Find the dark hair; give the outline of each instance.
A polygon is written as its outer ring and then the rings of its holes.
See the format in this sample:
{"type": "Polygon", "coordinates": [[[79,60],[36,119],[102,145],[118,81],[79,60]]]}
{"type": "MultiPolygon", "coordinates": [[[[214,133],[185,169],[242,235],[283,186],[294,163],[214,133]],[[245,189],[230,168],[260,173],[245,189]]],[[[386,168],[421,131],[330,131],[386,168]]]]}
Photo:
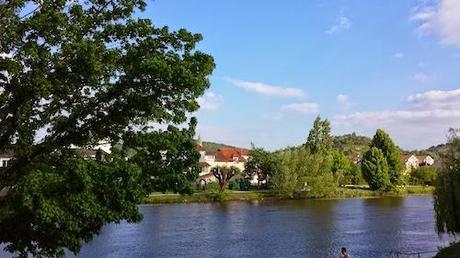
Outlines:
{"type": "Polygon", "coordinates": [[[345,247],[342,247],[341,250],[342,253],[346,253],[347,251],[345,247]]]}

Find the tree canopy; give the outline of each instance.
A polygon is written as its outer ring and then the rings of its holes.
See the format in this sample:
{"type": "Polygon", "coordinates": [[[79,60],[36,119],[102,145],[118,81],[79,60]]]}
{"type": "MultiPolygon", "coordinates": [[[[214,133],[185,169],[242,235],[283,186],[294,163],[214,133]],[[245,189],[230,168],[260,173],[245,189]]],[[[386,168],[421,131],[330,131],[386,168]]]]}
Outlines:
{"type": "Polygon", "coordinates": [[[7,245],[6,249],[24,256],[30,253],[35,256],[54,256],[63,254],[63,247],[77,254],[82,242],[91,240],[94,234],[98,234],[104,224],[124,220],[132,222],[142,219],[136,206],[149,191],[169,187],[178,192],[189,192],[182,173],[192,165],[196,156],[191,149],[196,120],[188,118],[190,113],[199,109],[197,99],[209,86],[208,76],[215,67],[212,57],[194,48],[203,37],[185,30],[171,31],[166,27],[155,27],[149,19],[133,18],[133,12],[144,10],[146,3],[142,0],[125,1],[121,0],[91,1],[42,0],[38,1],[0,1],[0,152],[13,149],[15,154],[10,166],[0,171],[0,189],[8,190],[0,199],[0,242],[7,245]],[[70,146],[91,147],[102,141],[122,146],[106,160],[90,160],[69,151],[70,146]],[[128,149],[135,149],[134,156],[126,158],[128,149]],[[188,128],[178,129],[186,123],[188,128]]]}
{"type": "Polygon", "coordinates": [[[268,181],[269,177],[273,176],[275,174],[280,170],[281,162],[280,156],[275,154],[267,151],[261,148],[257,148],[253,147],[249,153],[249,160],[246,162],[244,172],[246,178],[253,178],[256,174],[258,179],[259,183],[263,181],[268,181]]]}
{"type": "Polygon", "coordinates": [[[306,144],[306,146],[312,154],[319,153],[325,153],[329,152],[332,148],[332,143],[333,139],[331,135],[331,129],[330,122],[326,119],[322,121],[319,115],[315,120],[312,128],[309,132],[306,144]]]}
{"type": "Polygon", "coordinates": [[[381,150],[385,158],[388,165],[389,172],[390,182],[395,185],[400,183],[401,179],[402,171],[402,166],[400,158],[400,152],[398,148],[390,137],[385,131],[381,129],[377,129],[377,130],[372,140],[370,148],[375,147],[381,150]]]}
{"type": "Polygon", "coordinates": [[[448,233],[455,234],[460,232],[460,134],[459,136],[460,130],[456,129],[450,129],[447,146],[446,150],[442,158],[442,162],[443,166],[440,172],[438,173],[435,184],[434,199],[434,206],[436,217],[436,224],[438,233],[448,233]]]}
{"type": "Polygon", "coordinates": [[[387,190],[390,185],[390,181],[388,173],[389,169],[387,162],[382,151],[375,147],[371,147],[363,156],[361,167],[363,177],[367,181],[369,185],[372,190],[387,190]]]}

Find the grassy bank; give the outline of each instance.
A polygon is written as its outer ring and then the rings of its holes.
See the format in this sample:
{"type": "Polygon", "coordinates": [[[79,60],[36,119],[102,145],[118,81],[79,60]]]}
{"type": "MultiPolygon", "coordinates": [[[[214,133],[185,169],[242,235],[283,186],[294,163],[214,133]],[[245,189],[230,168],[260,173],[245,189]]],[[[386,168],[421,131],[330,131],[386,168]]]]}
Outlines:
{"type": "Polygon", "coordinates": [[[220,200],[225,201],[241,201],[260,200],[268,198],[273,198],[273,196],[270,192],[266,191],[227,191],[225,195],[223,196],[215,192],[199,192],[192,195],[166,194],[153,194],[146,198],[145,201],[146,204],[167,203],[177,203],[200,202],[215,202],[220,200]]]}
{"type": "MultiPolygon", "coordinates": [[[[276,197],[273,193],[266,191],[232,191],[228,190],[224,195],[213,192],[198,192],[192,195],[167,194],[155,193],[157,194],[152,194],[145,199],[145,204],[172,203],[210,202],[223,201],[245,201],[271,199],[284,199],[276,197]]],[[[402,196],[410,194],[431,194],[433,190],[433,187],[416,186],[400,187],[396,190],[391,192],[379,192],[366,189],[359,189],[337,188],[337,190],[329,195],[324,197],[329,199],[353,198],[379,197],[386,196],[402,196]]]]}
{"type": "Polygon", "coordinates": [[[445,248],[441,249],[435,257],[438,258],[455,258],[460,257],[460,242],[457,242],[445,248]]]}

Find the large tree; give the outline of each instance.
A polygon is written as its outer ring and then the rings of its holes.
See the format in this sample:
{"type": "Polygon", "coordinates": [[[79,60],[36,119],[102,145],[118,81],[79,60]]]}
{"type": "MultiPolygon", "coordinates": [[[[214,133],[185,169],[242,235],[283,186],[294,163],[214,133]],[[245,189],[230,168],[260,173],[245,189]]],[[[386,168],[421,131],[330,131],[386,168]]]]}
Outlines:
{"type": "Polygon", "coordinates": [[[215,66],[212,57],[195,49],[195,45],[203,38],[199,34],[191,34],[184,29],[171,33],[167,27],[155,27],[149,19],[134,18],[133,13],[146,7],[145,0],[75,0],[71,1],[63,0],[0,0],[0,152],[13,149],[16,156],[9,167],[0,171],[0,243],[6,244],[7,251],[15,251],[24,256],[29,253],[35,256],[62,256],[64,247],[75,253],[79,251],[82,242],[89,241],[99,232],[104,224],[124,220],[131,222],[140,220],[141,216],[136,206],[149,191],[169,185],[176,191],[189,191],[183,180],[182,171],[192,165],[197,156],[190,151],[192,145],[190,139],[196,123],[194,119],[188,120],[189,113],[198,109],[197,99],[209,86],[208,76],[215,66]],[[101,141],[122,145],[106,161],[85,159],[68,150],[71,145],[86,147],[93,146],[101,141]],[[189,128],[180,129],[176,127],[185,125],[189,121],[189,128]]]}
{"type": "Polygon", "coordinates": [[[332,145],[333,139],[331,135],[331,129],[330,122],[326,119],[322,121],[320,116],[317,116],[310,131],[307,139],[306,146],[312,154],[321,153],[327,153],[332,149],[332,145]]]}
{"type": "Polygon", "coordinates": [[[398,148],[388,134],[382,129],[378,129],[375,134],[372,140],[370,147],[375,147],[381,150],[386,160],[388,165],[390,182],[394,185],[400,184],[403,169],[400,157],[400,152],[398,148]]]}
{"type": "Polygon", "coordinates": [[[387,162],[381,150],[375,147],[371,147],[368,151],[364,153],[361,165],[361,169],[363,177],[367,181],[369,185],[372,190],[387,190],[390,185],[390,181],[388,172],[389,170],[387,162]]]}
{"type": "Polygon", "coordinates": [[[256,175],[259,183],[259,184],[264,181],[268,183],[270,177],[277,173],[281,168],[281,161],[280,156],[274,153],[271,153],[261,148],[257,148],[253,147],[249,153],[249,160],[245,164],[244,173],[246,178],[251,179],[256,175]]]}
{"type": "Polygon", "coordinates": [[[220,192],[226,191],[225,190],[230,180],[241,172],[239,168],[232,166],[230,167],[215,167],[211,169],[211,171],[216,179],[218,180],[219,188],[220,192]]]}
{"type": "Polygon", "coordinates": [[[442,160],[443,166],[436,179],[434,195],[434,207],[436,215],[436,224],[438,233],[449,232],[447,233],[455,234],[460,232],[460,134],[459,136],[460,130],[450,129],[446,151],[443,155],[442,160]]]}

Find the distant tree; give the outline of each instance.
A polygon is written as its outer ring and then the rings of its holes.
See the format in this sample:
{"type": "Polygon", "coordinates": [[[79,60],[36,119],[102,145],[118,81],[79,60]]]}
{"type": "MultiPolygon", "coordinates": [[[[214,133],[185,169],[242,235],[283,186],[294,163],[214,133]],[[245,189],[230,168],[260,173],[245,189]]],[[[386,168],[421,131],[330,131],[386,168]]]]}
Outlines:
{"type": "Polygon", "coordinates": [[[137,206],[152,189],[164,190],[165,184],[178,192],[189,192],[183,172],[195,159],[189,139],[197,122],[188,115],[200,108],[197,99],[210,85],[208,78],[215,66],[212,57],[195,48],[202,36],[185,30],[171,31],[166,27],[155,27],[150,19],[137,18],[147,5],[145,0],[39,0],[0,1],[0,152],[14,148],[15,157],[7,168],[2,168],[0,172],[0,245],[22,256],[52,257],[64,255],[65,249],[77,254],[82,244],[91,240],[105,224],[123,221],[138,222],[142,217],[137,206]],[[123,145],[119,150],[114,150],[109,159],[89,160],[76,155],[70,150],[70,146],[92,147],[101,141],[123,145]],[[137,151],[134,157],[126,159],[128,147],[137,151]],[[159,130],[157,125],[168,126],[167,130],[159,130]],[[167,144],[162,146],[155,141],[167,144]]]}
{"type": "Polygon", "coordinates": [[[317,116],[310,131],[307,139],[306,146],[310,151],[311,154],[322,153],[328,153],[332,148],[332,143],[333,139],[331,135],[331,129],[330,122],[326,119],[322,121],[320,116],[317,116]]]}
{"type": "Polygon", "coordinates": [[[256,148],[253,146],[249,153],[249,160],[246,162],[245,167],[243,172],[246,178],[251,179],[257,175],[259,186],[261,182],[266,181],[268,184],[269,177],[276,173],[280,170],[281,162],[279,155],[272,153],[268,152],[261,148],[256,148]]]}
{"type": "Polygon", "coordinates": [[[233,166],[229,167],[215,167],[210,170],[218,181],[219,187],[220,192],[222,192],[226,189],[228,182],[229,184],[230,179],[237,175],[241,172],[239,168],[233,166]]]}
{"type": "Polygon", "coordinates": [[[337,150],[333,150],[332,153],[332,165],[331,170],[334,175],[340,174],[342,175],[351,169],[351,162],[348,157],[347,158],[344,154],[337,150]]]}
{"type": "Polygon", "coordinates": [[[331,172],[331,160],[330,155],[324,155],[319,153],[315,154],[311,154],[309,150],[305,148],[300,148],[281,152],[280,154],[282,158],[282,167],[280,171],[274,175],[272,182],[272,190],[278,195],[285,197],[311,197],[315,198],[331,196],[329,195],[334,192],[336,185],[334,178],[331,172]]]}
{"type": "Polygon", "coordinates": [[[398,148],[394,143],[388,134],[382,129],[378,129],[372,140],[371,147],[375,147],[381,150],[385,158],[388,165],[390,181],[392,185],[396,185],[401,183],[401,178],[403,170],[400,156],[400,152],[398,148]]]}
{"type": "Polygon", "coordinates": [[[442,160],[443,166],[436,179],[434,195],[434,207],[436,215],[436,220],[437,230],[439,234],[446,233],[456,234],[460,232],[460,130],[456,129],[450,129],[449,132],[448,141],[442,160]]]}
{"type": "Polygon", "coordinates": [[[430,166],[421,166],[411,170],[410,175],[410,182],[413,184],[434,185],[432,184],[434,183],[438,173],[438,169],[436,167],[430,166]]]}
{"type": "Polygon", "coordinates": [[[338,150],[334,150],[332,153],[332,165],[331,170],[334,175],[338,181],[338,185],[353,184],[358,184],[361,179],[361,172],[360,167],[352,162],[351,160],[338,150]]]}
{"type": "Polygon", "coordinates": [[[371,147],[363,156],[361,168],[362,174],[364,178],[368,183],[372,190],[387,190],[390,185],[390,182],[388,172],[389,168],[386,160],[381,150],[375,147],[371,147]]]}

